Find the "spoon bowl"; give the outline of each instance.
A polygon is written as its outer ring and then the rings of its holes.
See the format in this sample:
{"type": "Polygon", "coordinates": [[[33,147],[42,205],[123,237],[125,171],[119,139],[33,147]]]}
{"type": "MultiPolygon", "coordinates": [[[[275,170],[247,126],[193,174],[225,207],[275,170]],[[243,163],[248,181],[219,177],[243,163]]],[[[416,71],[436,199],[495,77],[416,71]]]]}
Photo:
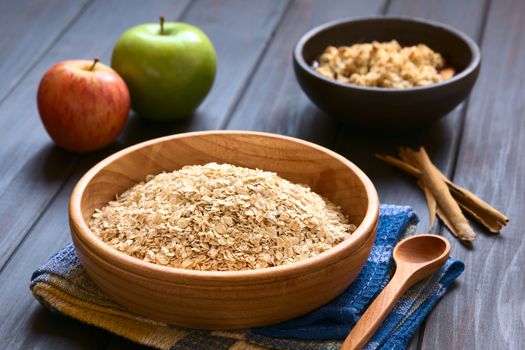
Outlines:
{"type": "Polygon", "coordinates": [[[405,263],[419,264],[424,263],[426,264],[434,260],[439,260],[443,259],[450,249],[450,245],[448,241],[439,236],[430,234],[422,234],[420,235],[413,236],[404,240],[397,245],[394,250],[393,255],[396,264],[405,263]]]}
{"type": "Polygon", "coordinates": [[[431,234],[420,234],[408,238],[398,243],[394,250],[393,255],[396,265],[396,273],[402,274],[407,277],[407,282],[410,286],[437,271],[445,263],[448,258],[450,250],[450,243],[443,237],[431,234]]]}
{"type": "Polygon", "coordinates": [[[450,249],[450,244],[448,240],[440,236],[431,234],[419,234],[405,239],[398,243],[394,249],[393,254],[394,261],[396,262],[396,270],[392,278],[386,287],[373,302],[359,320],[345,340],[341,348],[343,350],[349,350],[360,349],[367,343],[386,317],[400,297],[407,289],[416,283],[438,271],[445,263],[449,257],[450,249]]]}

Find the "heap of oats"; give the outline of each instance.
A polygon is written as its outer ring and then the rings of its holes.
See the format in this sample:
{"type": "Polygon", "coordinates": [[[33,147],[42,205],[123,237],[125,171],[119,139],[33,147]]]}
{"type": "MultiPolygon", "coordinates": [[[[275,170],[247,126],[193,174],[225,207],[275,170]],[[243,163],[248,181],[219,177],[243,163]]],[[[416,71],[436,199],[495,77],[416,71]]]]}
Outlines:
{"type": "Polygon", "coordinates": [[[325,200],[305,186],[291,183],[270,172],[239,167],[227,164],[210,163],[203,166],[187,166],[177,171],[147,177],[146,182],[139,183],[93,214],[90,224],[91,230],[107,244],[129,255],[155,264],[195,270],[228,271],[254,269],[281,265],[311,257],[328,250],[348,237],[355,228],[335,205],[325,200]]]}

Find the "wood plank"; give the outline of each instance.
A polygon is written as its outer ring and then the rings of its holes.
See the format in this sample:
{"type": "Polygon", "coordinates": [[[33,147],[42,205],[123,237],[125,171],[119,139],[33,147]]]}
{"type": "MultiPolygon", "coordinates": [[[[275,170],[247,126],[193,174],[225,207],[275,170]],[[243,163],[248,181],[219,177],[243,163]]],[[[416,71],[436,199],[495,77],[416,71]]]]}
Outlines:
{"type": "Polygon", "coordinates": [[[500,237],[480,234],[473,251],[467,251],[454,241],[453,254],[465,261],[466,269],[460,279],[460,287],[444,299],[441,304],[430,317],[422,343],[422,348],[471,349],[525,349],[525,300],[522,293],[525,288],[524,268],[525,264],[525,240],[523,235],[525,204],[525,158],[523,154],[525,147],[525,79],[525,66],[520,62],[525,62],[525,42],[522,37],[525,32],[525,3],[521,0],[492,2],[483,40],[482,51],[483,68],[478,82],[470,100],[465,122],[464,133],[459,151],[454,181],[478,194],[510,217],[510,223],[502,232],[500,237]]]}
{"type": "Polygon", "coordinates": [[[39,62],[0,106],[0,137],[2,144],[0,151],[0,163],[6,165],[0,168],[0,203],[6,203],[0,207],[0,222],[3,228],[3,233],[0,237],[0,269],[13,251],[68,177],[79,157],[60,150],[53,146],[40,121],[36,107],[35,98],[38,82],[46,70],[55,63],[65,59],[100,56],[103,62],[108,62],[114,44],[121,33],[130,26],[157,18],[159,13],[166,13],[174,17],[183,11],[188,1],[181,1],[175,4],[167,0],[156,2],[147,7],[141,6],[142,2],[138,0],[133,2],[97,1],[89,6],[55,45],[39,62]]]}
{"type": "Polygon", "coordinates": [[[4,1],[0,2],[0,51],[0,75],[2,79],[0,86],[0,103],[24,76],[39,60],[63,32],[82,12],[90,0],[77,0],[73,1],[63,0],[50,0],[45,3],[31,0],[20,0],[18,1],[4,1]]]}
{"type": "Polygon", "coordinates": [[[242,99],[229,120],[224,123],[228,129],[244,129],[265,131],[294,136],[330,146],[335,138],[336,123],[314,107],[300,89],[295,78],[292,63],[292,51],[295,44],[303,33],[316,26],[328,21],[343,17],[372,15],[380,12],[384,5],[383,0],[365,1],[331,1],[328,6],[324,1],[294,1],[293,2],[258,68],[246,89],[242,99]]]}
{"type": "MultiPolygon", "coordinates": [[[[70,239],[67,217],[67,204],[69,195],[78,178],[93,165],[101,159],[125,145],[136,142],[143,138],[157,137],[166,132],[166,128],[176,128],[178,124],[152,124],[137,120],[134,125],[132,119],[130,128],[137,128],[124,134],[119,143],[107,149],[83,157],[76,167],[72,170],[73,174],[37,223],[30,231],[24,241],[0,274],[0,281],[16,275],[27,274],[45,261],[46,257],[63,246],[65,241],[70,239]],[[34,254],[35,247],[38,247],[38,253],[34,254]]],[[[0,345],[3,345],[2,334],[14,333],[12,344],[18,344],[22,339],[32,347],[43,346],[47,340],[46,334],[37,334],[24,325],[50,322],[49,328],[66,339],[69,328],[65,328],[63,333],[59,330],[58,321],[44,317],[39,317],[41,309],[28,293],[21,293],[20,290],[27,288],[27,279],[16,279],[12,284],[0,285],[0,293],[6,301],[0,305],[0,310],[11,305],[17,305],[10,309],[11,314],[0,328],[0,345]]],[[[201,26],[199,23],[207,23],[206,17],[213,17],[214,26],[208,25],[208,31],[221,33],[221,27],[228,23],[232,32],[239,31],[250,22],[261,26],[273,14],[277,17],[285,8],[280,0],[271,1],[274,6],[268,6],[269,2],[240,2],[235,5],[240,13],[244,13],[245,20],[239,21],[234,18],[239,14],[231,11],[222,11],[218,15],[213,7],[208,8],[200,3],[194,3],[182,20],[201,26]],[[202,22],[194,22],[200,18],[202,22]],[[199,12],[194,12],[195,7],[199,12]]],[[[221,79],[223,85],[229,81],[240,86],[250,73],[250,68],[258,59],[257,55],[245,53],[246,44],[231,45],[227,36],[222,38],[216,37],[215,43],[218,53],[219,59],[231,56],[230,63],[231,67],[244,66],[242,73],[231,78],[224,74],[221,79]]],[[[274,29],[266,28],[266,37],[262,36],[260,31],[250,33],[244,40],[250,43],[251,49],[261,51],[274,29]]],[[[236,97],[234,90],[220,89],[215,96],[219,109],[234,105],[236,97]],[[221,98],[220,91],[225,92],[221,98]]],[[[70,339],[62,344],[55,344],[53,348],[66,348],[78,340],[70,339]]],[[[98,336],[102,338],[98,344],[102,346],[107,339],[103,334],[98,336]]],[[[203,109],[211,114],[214,110],[212,105],[203,109]]],[[[87,349],[92,346],[81,338],[77,344],[87,343],[87,349]]],[[[69,160],[78,158],[67,154],[69,160]]],[[[86,332],[92,332],[91,327],[86,327],[86,332]]],[[[116,336],[112,343],[121,341],[116,336]]],[[[52,169],[59,168],[55,161],[52,169]]],[[[276,26],[279,19],[272,19],[276,26]]],[[[0,318],[4,318],[1,310],[0,318]]],[[[53,148],[55,153],[59,151],[53,148]]]]}
{"type": "Polygon", "coordinates": [[[73,189],[69,185],[57,198],[56,205],[51,207],[46,213],[45,220],[40,220],[34,228],[34,234],[22,243],[20,250],[25,254],[16,254],[5,267],[0,274],[0,320],[0,349],[88,349],[103,348],[110,338],[108,333],[62,316],[56,315],[45,309],[34,299],[28,289],[29,279],[34,269],[44,262],[54,251],[45,248],[54,243],[57,247],[64,246],[70,239],[69,229],[65,224],[67,220],[67,212],[68,194],[73,189]],[[45,230],[49,228],[53,230],[51,234],[45,230]]]}
{"type": "Polygon", "coordinates": [[[197,25],[210,35],[211,40],[218,46],[218,60],[219,64],[216,81],[210,94],[194,116],[190,120],[187,130],[219,129],[224,116],[230,114],[238,98],[248,82],[252,79],[252,72],[257,68],[259,59],[273,36],[277,26],[280,22],[288,5],[288,1],[277,0],[267,1],[258,1],[247,4],[246,0],[223,0],[219,1],[197,1],[192,7],[184,20],[197,25]]]}
{"type": "Polygon", "coordinates": [[[286,9],[288,2],[280,0],[262,1],[231,0],[201,1],[195,1],[181,20],[199,27],[209,36],[215,47],[217,53],[218,67],[217,76],[210,93],[191,118],[179,122],[158,124],[147,122],[134,116],[130,120],[121,139],[123,145],[129,145],[152,138],[181,132],[220,128],[223,120],[231,111],[234,107],[247,82],[251,79],[253,70],[257,67],[258,59],[264,51],[286,9]]]}

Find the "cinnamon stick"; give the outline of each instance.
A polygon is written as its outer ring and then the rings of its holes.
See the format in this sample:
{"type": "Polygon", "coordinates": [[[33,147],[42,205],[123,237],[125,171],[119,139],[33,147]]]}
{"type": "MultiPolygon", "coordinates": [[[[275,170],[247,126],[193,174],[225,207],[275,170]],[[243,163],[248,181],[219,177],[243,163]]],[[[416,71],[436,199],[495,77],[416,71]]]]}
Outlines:
{"type": "Polygon", "coordinates": [[[431,191],[444,215],[448,220],[453,229],[451,230],[461,241],[472,241],[476,239],[476,235],[468,221],[463,214],[458,204],[453,198],[447,185],[431,161],[424,148],[421,147],[417,153],[407,149],[405,154],[417,164],[422,173],[421,178],[426,187],[431,191]]]}
{"type": "Polygon", "coordinates": [[[455,198],[460,206],[470,215],[489,230],[491,233],[498,234],[509,221],[508,217],[503,214],[491,206],[473,193],[452,183],[449,187],[452,194],[455,198]]]}
{"type": "MultiPolygon", "coordinates": [[[[460,207],[481,224],[487,228],[491,233],[498,234],[501,230],[509,221],[508,217],[494,208],[470,191],[457,185],[450,180],[442,173],[438,170],[440,175],[447,185],[452,195],[458,203],[460,207]]],[[[391,165],[398,167],[411,175],[419,178],[421,175],[421,171],[414,166],[410,160],[407,161],[401,160],[391,156],[376,155],[376,157],[391,165]]]]}
{"type": "Polygon", "coordinates": [[[417,177],[421,176],[421,171],[412,165],[404,161],[388,155],[384,156],[383,155],[375,154],[376,158],[380,159],[403,170],[408,173],[412,175],[417,177]]]}
{"type": "MultiPolygon", "coordinates": [[[[437,210],[437,215],[450,232],[452,232],[455,236],[459,238],[454,231],[453,228],[452,224],[447,217],[443,212],[443,211],[438,205],[437,210]]],[[[472,241],[459,240],[464,245],[469,248],[473,247],[472,241]]]]}
{"type": "Polygon", "coordinates": [[[422,190],[424,194],[429,212],[429,222],[428,231],[431,232],[435,224],[435,222],[437,211],[437,202],[434,196],[430,190],[426,187],[421,179],[418,179],[418,182],[417,182],[419,186],[422,190]]]}

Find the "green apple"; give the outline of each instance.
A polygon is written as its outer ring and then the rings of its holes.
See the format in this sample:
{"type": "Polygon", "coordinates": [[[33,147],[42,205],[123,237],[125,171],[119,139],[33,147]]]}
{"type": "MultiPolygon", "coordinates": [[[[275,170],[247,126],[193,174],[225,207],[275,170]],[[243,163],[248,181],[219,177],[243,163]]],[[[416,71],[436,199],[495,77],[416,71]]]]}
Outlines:
{"type": "Polygon", "coordinates": [[[212,86],[216,72],[216,55],[213,45],[204,32],[194,26],[179,22],[165,22],[161,16],[160,24],[151,23],[138,25],[127,30],[119,39],[113,51],[111,65],[125,81],[130,91],[132,108],[141,116],[156,121],[171,121],[189,116],[200,104],[206,96],[212,86]]]}

